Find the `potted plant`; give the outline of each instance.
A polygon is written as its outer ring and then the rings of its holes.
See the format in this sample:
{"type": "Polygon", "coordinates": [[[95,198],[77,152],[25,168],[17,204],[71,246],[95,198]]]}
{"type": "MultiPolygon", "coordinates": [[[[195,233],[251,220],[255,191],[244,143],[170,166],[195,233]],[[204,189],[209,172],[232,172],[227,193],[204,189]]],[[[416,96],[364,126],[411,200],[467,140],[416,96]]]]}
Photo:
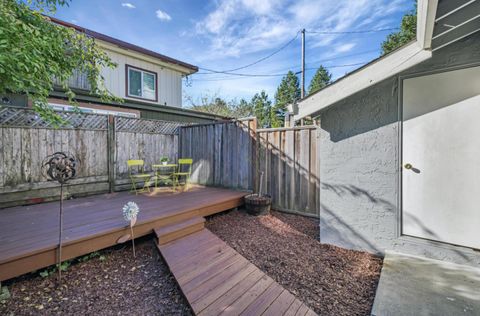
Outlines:
{"type": "Polygon", "coordinates": [[[269,213],[271,206],[271,196],[262,193],[263,177],[263,172],[261,172],[260,177],[260,181],[259,192],[255,193],[245,196],[245,206],[248,213],[255,216],[262,215],[266,215],[269,213]]]}
{"type": "Polygon", "coordinates": [[[168,157],[162,157],[160,160],[161,164],[163,165],[167,165],[168,163],[168,157]]]}

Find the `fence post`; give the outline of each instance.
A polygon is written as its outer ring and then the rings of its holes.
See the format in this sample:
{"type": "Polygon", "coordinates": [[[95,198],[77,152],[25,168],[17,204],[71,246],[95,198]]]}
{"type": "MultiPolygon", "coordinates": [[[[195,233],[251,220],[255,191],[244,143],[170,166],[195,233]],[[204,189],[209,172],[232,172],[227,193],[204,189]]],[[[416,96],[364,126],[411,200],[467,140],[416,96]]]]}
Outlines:
{"type": "Polygon", "coordinates": [[[109,189],[110,193],[115,192],[115,153],[116,149],[115,132],[115,117],[112,115],[108,115],[107,136],[107,157],[108,173],[109,189]]]}
{"type": "Polygon", "coordinates": [[[258,175],[258,171],[259,165],[258,167],[259,149],[259,137],[257,131],[257,122],[258,122],[256,117],[255,117],[250,121],[249,122],[249,128],[251,131],[251,136],[253,140],[252,147],[252,155],[251,159],[252,163],[252,186],[253,192],[257,192],[258,190],[258,178],[257,180],[258,175]]]}

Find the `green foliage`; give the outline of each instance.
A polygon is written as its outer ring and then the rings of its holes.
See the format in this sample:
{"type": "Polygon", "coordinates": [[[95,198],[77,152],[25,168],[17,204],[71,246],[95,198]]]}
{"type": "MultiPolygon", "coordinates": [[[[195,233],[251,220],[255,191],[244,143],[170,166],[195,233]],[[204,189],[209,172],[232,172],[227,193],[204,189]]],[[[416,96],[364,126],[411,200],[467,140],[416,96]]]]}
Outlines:
{"type": "MultiPolygon", "coordinates": [[[[97,251],[90,253],[81,257],[76,258],[76,259],[62,261],[60,265],[60,269],[63,273],[63,271],[67,271],[69,267],[73,264],[77,262],[81,263],[84,262],[97,258],[101,261],[105,261],[106,259],[107,258],[98,251],[97,251]]],[[[56,264],[48,267],[40,271],[39,274],[40,276],[45,278],[50,276],[54,274],[58,271],[58,264],[56,264]]]]}
{"type": "Polygon", "coordinates": [[[62,262],[61,262],[60,266],[56,265],[53,265],[39,272],[39,274],[40,276],[45,278],[56,273],[58,270],[58,266],[62,272],[67,270],[70,266],[72,263],[72,261],[70,260],[66,260],[62,262]]]}
{"type": "Polygon", "coordinates": [[[289,104],[293,104],[300,99],[301,91],[299,81],[296,75],[290,70],[282,79],[281,83],[278,87],[274,97],[274,105],[272,109],[271,118],[271,127],[282,127],[284,124],[284,116],[286,111],[289,104]]]}
{"type": "Polygon", "coordinates": [[[34,107],[42,117],[54,122],[62,119],[47,106],[47,99],[53,88],[53,78],[58,79],[70,102],[74,104],[75,93],[68,86],[68,80],[75,70],[85,73],[91,86],[91,93],[105,100],[121,102],[121,99],[114,97],[105,87],[101,71],[103,67],[115,68],[116,64],[95,44],[94,40],[70,28],[63,27],[51,22],[45,14],[53,14],[57,6],[68,5],[68,0],[31,0],[27,1],[5,0],[0,0],[0,94],[9,92],[14,93],[26,94],[34,101],[34,107]]]}
{"type": "Polygon", "coordinates": [[[248,102],[242,99],[238,103],[235,99],[227,102],[216,94],[212,95],[214,96],[205,95],[201,97],[198,102],[193,101],[191,97],[187,97],[187,99],[191,104],[191,109],[198,111],[229,117],[234,118],[238,118],[247,117],[253,115],[253,111],[252,107],[248,102]]]}
{"type": "Polygon", "coordinates": [[[308,94],[311,94],[316,92],[322,89],[330,83],[331,81],[332,74],[325,68],[321,65],[317,70],[310,82],[308,90],[308,94]]]}
{"type": "Polygon", "coordinates": [[[383,55],[388,53],[408,43],[416,38],[417,12],[417,8],[415,4],[415,9],[408,13],[403,16],[400,29],[400,31],[389,34],[386,39],[382,44],[382,53],[383,55]]]}
{"type": "Polygon", "coordinates": [[[259,93],[256,93],[252,99],[251,102],[253,109],[254,114],[257,118],[259,127],[272,127],[272,109],[271,102],[268,98],[268,94],[263,90],[259,93]]]}

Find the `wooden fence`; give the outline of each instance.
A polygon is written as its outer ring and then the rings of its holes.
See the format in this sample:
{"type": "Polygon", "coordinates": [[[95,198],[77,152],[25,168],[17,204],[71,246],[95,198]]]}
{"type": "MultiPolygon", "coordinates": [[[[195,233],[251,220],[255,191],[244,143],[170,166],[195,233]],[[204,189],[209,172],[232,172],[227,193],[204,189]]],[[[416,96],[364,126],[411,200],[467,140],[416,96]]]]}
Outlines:
{"type": "Polygon", "coordinates": [[[318,216],[319,204],[319,148],[317,144],[318,132],[317,127],[305,126],[303,127],[264,129],[257,130],[258,148],[258,173],[263,173],[263,184],[261,190],[272,196],[272,205],[273,209],[300,213],[314,216],[318,216]]]}
{"type": "Polygon", "coordinates": [[[259,175],[263,173],[262,191],[272,196],[273,205],[275,209],[317,216],[319,208],[319,158],[317,142],[318,132],[315,127],[301,127],[269,129],[257,129],[255,118],[182,127],[180,123],[100,115],[61,112],[65,121],[58,127],[53,127],[31,110],[23,108],[0,107],[0,207],[41,202],[59,198],[58,183],[47,181],[41,169],[42,162],[46,156],[57,151],[68,151],[79,159],[78,176],[66,187],[66,195],[75,197],[83,195],[128,189],[130,185],[126,161],[130,159],[144,159],[146,172],[152,172],[151,166],[163,156],[175,161],[180,157],[193,158],[192,181],[200,184],[259,191],[259,175]]]}
{"type": "Polygon", "coordinates": [[[263,179],[262,192],[272,196],[272,204],[275,209],[317,216],[319,208],[319,194],[317,128],[311,126],[287,128],[263,129],[256,129],[256,119],[248,119],[239,121],[181,127],[180,134],[180,156],[193,158],[194,163],[192,180],[200,184],[220,186],[238,189],[245,189],[258,191],[259,183],[259,176],[263,171],[263,179]]]}
{"type": "Polygon", "coordinates": [[[253,159],[255,152],[255,141],[256,119],[246,119],[237,121],[187,126],[180,127],[180,147],[179,152],[180,157],[186,157],[193,158],[194,163],[192,171],[192,181],[200,184],[218,186],[246,190],[253,190],[255,179],[254,181],[255,162],[253,159]]]}
{"type": "Polygon", "coordinates": [[[59,195],[58,184],[47,180],[41,168],[44,157],[58,151],[66,151],[76,156],[79,161],[76,179],[71,180],[66,188],[66,196],[79,196],[128,189],[130,185],[126,163],[127,159],[145,159],[146,172],[151,172],[151,165],[166,155],[172,161],[176,161],[178,153],[178,133],[179,123],[109,116],[94,114],[63,113],[64,122],[59,127],[55,127],[38,117],[35,112],[24,108],[0,107],[0,208],[21,204],[28,204],[57,199],[59,195]]]}

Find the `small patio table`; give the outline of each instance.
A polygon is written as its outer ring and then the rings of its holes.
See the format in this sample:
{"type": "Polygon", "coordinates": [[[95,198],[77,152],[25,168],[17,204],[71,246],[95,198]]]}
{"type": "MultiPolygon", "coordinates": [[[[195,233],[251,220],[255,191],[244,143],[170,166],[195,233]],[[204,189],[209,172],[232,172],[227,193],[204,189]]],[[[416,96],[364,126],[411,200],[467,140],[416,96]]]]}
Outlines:
{"type": "Polygon", "coordinates": [[[168,180],[173,182],[172,176],[175,171],[177,167],[177,164],[153,164],[152,167],[155,171],[155,187],[157,187],[159,180],[163,180],[166,185],[168,180]]]}

